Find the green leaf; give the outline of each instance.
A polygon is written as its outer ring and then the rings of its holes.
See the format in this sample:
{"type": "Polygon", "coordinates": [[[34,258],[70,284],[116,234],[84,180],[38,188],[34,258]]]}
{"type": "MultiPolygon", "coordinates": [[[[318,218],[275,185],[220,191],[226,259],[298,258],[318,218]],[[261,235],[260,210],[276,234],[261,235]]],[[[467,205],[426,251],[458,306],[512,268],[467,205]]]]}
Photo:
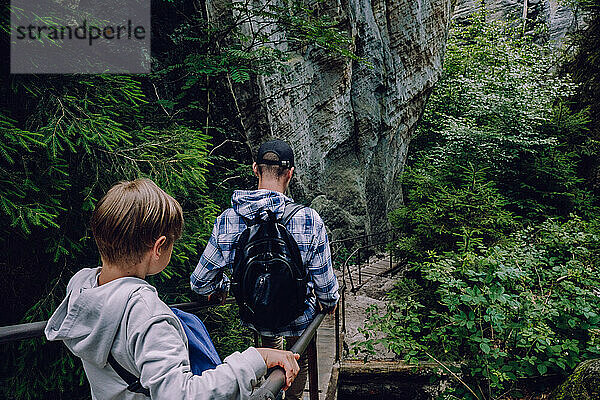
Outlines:
{"type": "Polygon", "coordinates": [[[480,348],[485,354],[489,354],[491,349],[489,345],[486,343],[483,342],[479,344],[480,348]]]}
{"type": "Polygon", "coordinates": [[[537,367],[538,372],[542,375],[546,374],[547,370],[547,366],[543,364],[538,364],[537,367]]]}

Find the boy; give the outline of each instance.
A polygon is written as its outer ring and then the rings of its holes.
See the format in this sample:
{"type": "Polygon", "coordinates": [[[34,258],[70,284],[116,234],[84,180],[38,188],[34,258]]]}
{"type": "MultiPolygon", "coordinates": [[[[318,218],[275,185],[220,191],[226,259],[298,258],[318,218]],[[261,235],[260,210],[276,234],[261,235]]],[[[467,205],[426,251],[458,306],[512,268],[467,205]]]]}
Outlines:
{"type": "Polygon", "coordinates": [[[156,289],[144,280],[146,276],[161,272],[169,264],[174,242],[180,237],[183,226],[183,214],[179,203],[148,179],[139,179],[114,185],[97,205],[91,220],[91,228],[101,256],[102,267],[84,269],[75,274],[67,286],[67,295],[48,322],[45,333],[48,340],[62,340],[75,355],[81,358],[91,389],[92,399],[144,399],[146,395],[128,390],[127,385],[108,362],[109,354],[127,371],[139,378],[142,387],[148,389],[151,399],[242,399],[248,397],[257,382],[270,367],[281,366],[286,370],[286,385],[290,385],[298,371],[297,360],[299,356],[290,352],[250,348],[241,353],[235,353],[226,358],[223,364],[198,376],[191,374],[186,335],[180,322],[165,303],[158,298],[156,289]]]}

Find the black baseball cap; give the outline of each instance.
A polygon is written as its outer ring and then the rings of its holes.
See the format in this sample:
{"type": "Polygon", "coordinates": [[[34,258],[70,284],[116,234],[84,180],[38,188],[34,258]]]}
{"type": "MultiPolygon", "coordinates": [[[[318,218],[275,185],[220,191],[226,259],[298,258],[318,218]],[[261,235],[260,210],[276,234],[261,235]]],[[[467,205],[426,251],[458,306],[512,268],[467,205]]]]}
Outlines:
{"type": "Polygon", "coordinates": [[[262,144],[258,151],[257,164],[278,165],[286,168],[290,168],[294,167],[294,157],[292,149],[286,141],[278,140],[272,140],[262,144]],[[273,153],[278,156],[278,160],[265,160],[264,157],[266,153],[273,153]]]}

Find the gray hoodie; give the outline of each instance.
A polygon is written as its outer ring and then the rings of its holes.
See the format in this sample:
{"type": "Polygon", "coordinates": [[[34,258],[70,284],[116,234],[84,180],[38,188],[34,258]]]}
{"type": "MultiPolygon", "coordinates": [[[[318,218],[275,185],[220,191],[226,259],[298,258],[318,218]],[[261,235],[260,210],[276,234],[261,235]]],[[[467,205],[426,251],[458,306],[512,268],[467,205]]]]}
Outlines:
{"type": "Polygon", "coordinates": [[[165,303],[159,299],[155,288],[142,279],[131,277],[120,278],[100,286],[96,283],[101,268],[82,269],[72,277],[67,287],[67,295],[49,320],[45,330],[47,340],[62,340],[72,353],[81,358],[90,385],[93,399],[143,399],[148,397],[126,390],[126,384],[107,363],[107,358],[111,350],[115,359],[126,369],[139,377],[142,385],[150,390],[151,398],[172,400],[183,399],[246,399],[258,381],[266,372],[266,365],[256,349],[250,348],[241,353],[236,352],[225,359],[223,364],[198,376],[193,375],[190,370],[186,336],[180,322],[165,303]]]}

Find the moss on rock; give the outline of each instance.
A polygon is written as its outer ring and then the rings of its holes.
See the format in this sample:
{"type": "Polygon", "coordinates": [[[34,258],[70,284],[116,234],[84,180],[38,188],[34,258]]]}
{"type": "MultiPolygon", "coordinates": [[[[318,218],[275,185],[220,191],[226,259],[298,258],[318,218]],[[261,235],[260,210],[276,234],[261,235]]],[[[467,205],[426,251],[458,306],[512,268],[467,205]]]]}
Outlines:
{"type": "Polygon", "coordinates": [[[558,387],[550,396],[549,400],[593,400],[600,399],[600,359],[593,359],[581,363],[563,384],[558,387]]]}

